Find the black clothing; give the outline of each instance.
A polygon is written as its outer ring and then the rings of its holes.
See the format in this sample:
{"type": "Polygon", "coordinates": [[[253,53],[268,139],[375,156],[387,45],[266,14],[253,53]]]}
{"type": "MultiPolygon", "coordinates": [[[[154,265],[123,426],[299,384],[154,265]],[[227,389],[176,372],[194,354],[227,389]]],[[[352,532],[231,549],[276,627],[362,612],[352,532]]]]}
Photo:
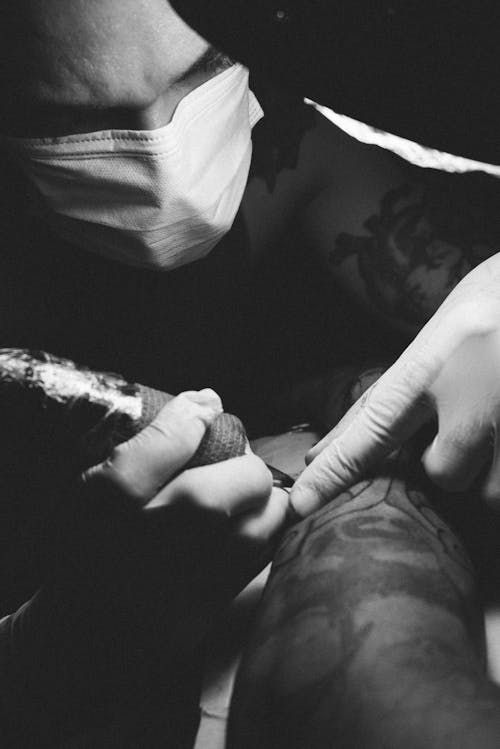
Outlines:
{"type": "Polygon", "coordinates": [[[248,65],[252,72],[348,115],[379,128],[444,151],[490,163],[500,164],[498,61],[498,31],[500,27],[500,6],[496,0],[468,1],[442,0],[438,3],[422,3],[403,0],[287,0],[283,3],[266,0],[215,0],[210,3],[198,0],[173,0],[172,4],[185,21],[213,44],[248,65]]]}

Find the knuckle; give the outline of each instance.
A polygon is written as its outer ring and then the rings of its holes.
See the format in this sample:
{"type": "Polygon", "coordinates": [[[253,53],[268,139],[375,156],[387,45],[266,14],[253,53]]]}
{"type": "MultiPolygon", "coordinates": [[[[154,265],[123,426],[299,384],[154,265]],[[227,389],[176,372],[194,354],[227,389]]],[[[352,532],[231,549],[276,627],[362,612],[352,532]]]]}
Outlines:
{"type": "Polygon", "coordinates": [[[342,485],[350,482],[354,476],[358,475],[362,469],[360,461],[352,454],[346,453],[340,441],[333,441],[330,445],[322,454],[324,457],[324,464],[323,468],[326,478],[334,480],[337,484],[342,485]]]}
{"type": "Polygon", "coordinates": [[[182,473],[175,481],[175,492],[171,498],[171,502],[200,512],[209,516],[215,519],[226,519],[231,514],[226,505],[223,491],[211,481],[207,482],[201,481],[199,476],[188,470],[182,473]]]}
{"type": "Polygon", "coordinates": [[[394,387],[390,394],[390,397],[372,401],[366,405],[363,425],[366,432],[369,436],[370,442],[380,445],[392,445],[394,441],[392,431],[396,414],[403,412],[406,408],[407,395],[405,386],[401,384],[399,388],[394,387]]]}
{"type": "Polygon", "coordinates": [[[179,393],[171,403],[170,408],[167,408],[166,413],[178,412],[188,416],[194,416],[198,414],[200,410],[199,404],[194,401],[191,396],[191,391],[179,393]]]}
{"type": "Polygon", "coordinates": [[[159,414],[159,421],[170,421],[174,415],[180,423],[191,420],[199,420],[206,424],[214,418],[217,414],[222,412],[222,404],[219,396],[213,391],[209,389],[205,389],[199,393],[192,391],[186,391],[180,394],[169,403],[165,407],[159,414]]]}
{"type": "Polygon", "coordinates": [[[148,498],[134,480],[134,472],[132,467],[127,459],[128,455],[128,449],[126,445],[120,445],[114,448],[109,458],[97,467],[93,477],[92,482],[102,491],[107,491],[111,493],[115,496],[119,495],[126,499],[142,505],[148,498]]]}
{"type": "Polygon", "coordinates": [[[206,487],[198,481],[194,480],[193,476],[189,471],[185,471],[175,480],[175,493],[171,500],[175,503],[182,504],[189,507],[207,510],[214,510],[215,499],[210,487],[206,487]]]}
{"type": "Polygon", "coordinates": [[[182,394],[164,408],[164,409],[135,439],[140,439],[144,442],[148,442],[160,449],[164,448],[166,455],[172,448],[179,452],[185,452],[191,454],[196,450],[211,419],[212,413],[182,394]]]}
{"type": "Polygon", "coordinates": [[[168,420],[154,420],[141,432],[134,438],[134,444],[144,447],[156,445],[164,446],[166,455],[168,453],[168,448],[173,444],[179,445],[185,443],[187,436],[186,431],[175,417],[168,420]]]}

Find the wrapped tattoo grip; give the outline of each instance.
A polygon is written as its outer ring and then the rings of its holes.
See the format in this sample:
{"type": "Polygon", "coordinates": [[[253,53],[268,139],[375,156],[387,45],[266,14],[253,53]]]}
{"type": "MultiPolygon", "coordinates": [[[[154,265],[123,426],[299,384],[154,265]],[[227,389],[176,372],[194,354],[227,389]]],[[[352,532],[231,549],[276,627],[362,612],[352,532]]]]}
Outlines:
{"type": "MultiPolygon", "coordinates": [[[[19,349],[0,349],[0,410],[3,432],[10,444],[4,445],[8,453],[22,455],[21,459],[31,468],[49,459],[49,465],[56,465],[64,472],[80,471],[106,458],[115,446],[129,439],[151,422],[162,407],[175,396],[137,384],[128,383],[120,375],[94,371],[50,354],[19,349]]],[[[199,466],[217,462],[244,454],[248,442],[243,425],[237,417],[223,413],[210,425],[196,453],[188,465],[199,466]]]]}

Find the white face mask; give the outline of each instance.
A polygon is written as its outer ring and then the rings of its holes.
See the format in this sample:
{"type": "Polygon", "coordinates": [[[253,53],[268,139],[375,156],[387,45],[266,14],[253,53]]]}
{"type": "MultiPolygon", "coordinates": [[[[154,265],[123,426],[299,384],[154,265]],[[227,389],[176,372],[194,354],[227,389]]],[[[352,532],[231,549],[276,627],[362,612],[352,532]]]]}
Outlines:
{"type": "Polygon", "coordinates": [[[37,209],[60,235],[83,248],[132,265],[158,270],[168,270],[204,257],[230,229],[240,204],[248,177],[251,155],[251,129],[264,114],[248,85],[248,71],[240,65],[234,65],[195,89],[180,101],[170,123],[153,131],[111,130],[82,135],[34,139],[2,138],[2,142],[15,152],[26,174],[38,190],[37,209]]]}

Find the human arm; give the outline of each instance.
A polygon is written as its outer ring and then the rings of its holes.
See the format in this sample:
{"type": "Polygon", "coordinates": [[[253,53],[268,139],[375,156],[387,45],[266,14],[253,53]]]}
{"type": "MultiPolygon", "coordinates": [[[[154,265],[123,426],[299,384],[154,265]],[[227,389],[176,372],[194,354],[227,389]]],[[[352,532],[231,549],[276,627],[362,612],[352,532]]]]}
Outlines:
{"type": "Polygon", "coordinates": [[[407,452],[381,466],[373,478],[361,482],[287,533],[277,552],[252,637],[238,675],[232,706],[228,747],[252,747],[340,747],[458,747],[497,747],[500,734],[500,690],[487,679],[484,667],[484,636],[474,572],[463,546],[446,519],[452,504],[424,478],[416,456],[407,452]]]}
{"type": "Polygon", "coordinates": [[[426,422],[438,422],[437,433],[423,457],[424,467],[434,482],[451,491],[464,491],[480,478],[482,495],[493,504],[498,502],[499,494],[497,453],[498,387],[500,311],[498,289],[500,258],[495,255],[470,272],[453,291],[398,360],[353,407],[350,414],[321,441],[309,455],[310,464],[296,486],[292,500],[299,511],[305,512],[339,493],[343,487],[350,485],[411,436],[426,422]]]}
{"type": "MultiPolygon", "coordinates": [[[[315,153],[323,154],[312,170],[316,176],[315,188],[302,213],[309,240],[336,282],[346,287],[371,315],[378,315],[402,332],[401,346],[426,325],[370,396],[370,404],[359,415],[349,435],[332,441],[333,434],[309,455],[311,459],[331,440],[331,450],[298,481],[291,500],[304,515],[367,473],[373,464],[414,433],[422,422],[440,420],[440,432],[424,461],[430,476],[446,489],[464,489],[496,454],[490,448],[495,429],[499,396],[494,381],[498,312],[496,298],[500,257],[494,252],[500,241],[498,218],[498,180],[481,174],[447,174],[412,167],[381,149],[356,143],[325,122],[304,137],[301,157],[311,165],[315,153]],[[463,360],[473,360],[475,370],[486,374],[472,379],[463,370],[463,360]],[[434,387],[438,374],[441,382],[434,387]]],[[[483,492],[494,501],[499,489],[488,482],[483,492]]]]}
{"type": "MultiPolygon", "coordinates": [[[[9,442],[2,455],[0,472],[3,550],[9,571],[0,592],[3,610],[14,608],[37,588],[47,571],[47,559],[43,569],[35,565],[38,583],[23,591],[28,580],[21,581],[24,566],[40,552],[58,547],[62,519],[70,520],[73,512],[79,513],[82,500],[73,501],[75,476],[90,465],[95,467],[88,472],[91,486],[107,477],[109,488],[100,492],[107,505],[115,495],[118,511],[137,509],[138,500],[132,490],[139,477],[155,482],[155,476],[148,473],[162,456],[147,453],[150,440],[136,459],[137,447],[131,449],[132,463],[129,457],[130,438],[137,434],[137,440],[147,440],[151,431],[158,429],[155,417],[163,406],[175,396],[125,380],[120,375],[92,370],[68,360],[41,352],[3,348],[0,352],[0,407],[3,433],[9,442]],[[120,487],[113,485],[119,480],[119,472],[111,472],[114,457],[128,472],[120,487]],[[23,543],[21,533],[28,539],[30,532],[33,538],[23,543]],[[95,464],[107,458],[100,467],[95,464]]],[[[177,441],[164,456],[173,479],[181,469],[205,466],[248,453],[248,441],[242,424],[236,417],[220,412],[205,425],[205,432],[193,456],[188,456],[194,437],[201,438],[197,431],[185,434],[179,429],[170,438],[177,441]]],[[[175,402],[162,417],[171,431],[177,422],[175,402]]],[[[220,410],[220,400],[212,391],[205,391],[198,397],[211,393],[214,406],[220,410]]],[[[189,398],[199,396],[194,391],[180,398],[180,402],[189,405],[189,398]]]]}
{"type": "Polygon", "coordinates": [[[485,676],[483,632],[471,567],[459,541],[431,507],[424,493],[389,472],[372,481],[361,482],[286,535],[276,556],[254,634],[238,676],[230,730],[229,747],[364,747],[398,746],[421,747],[496,747],[500,736],[500,690],[485,676]]]}
{"type": "Polygon", "coordinates": [[[7,644],[3,651],[2,730],[12,729],[14,747],[43,746],[43,737],[74,732],[80,726],[109,718],[110,701],[131,700],[135,708],[127,718],[135,721],[147,705],[162,699],[171,674],[197,646],[215,617],[259,565],[268,540],[279,525],[285,492],[271,492],[269,470],[251,453],[215,465],[179,470],[195,452],[206,428],[221,410],[220,399],[211,391],[184,394],[170,401],[150,427],[114,451],[106,463],[88,471],[82,489],[71,499],[71,515],[62,530],[56,568],[41,590],[9,618],[7,644]]]}

